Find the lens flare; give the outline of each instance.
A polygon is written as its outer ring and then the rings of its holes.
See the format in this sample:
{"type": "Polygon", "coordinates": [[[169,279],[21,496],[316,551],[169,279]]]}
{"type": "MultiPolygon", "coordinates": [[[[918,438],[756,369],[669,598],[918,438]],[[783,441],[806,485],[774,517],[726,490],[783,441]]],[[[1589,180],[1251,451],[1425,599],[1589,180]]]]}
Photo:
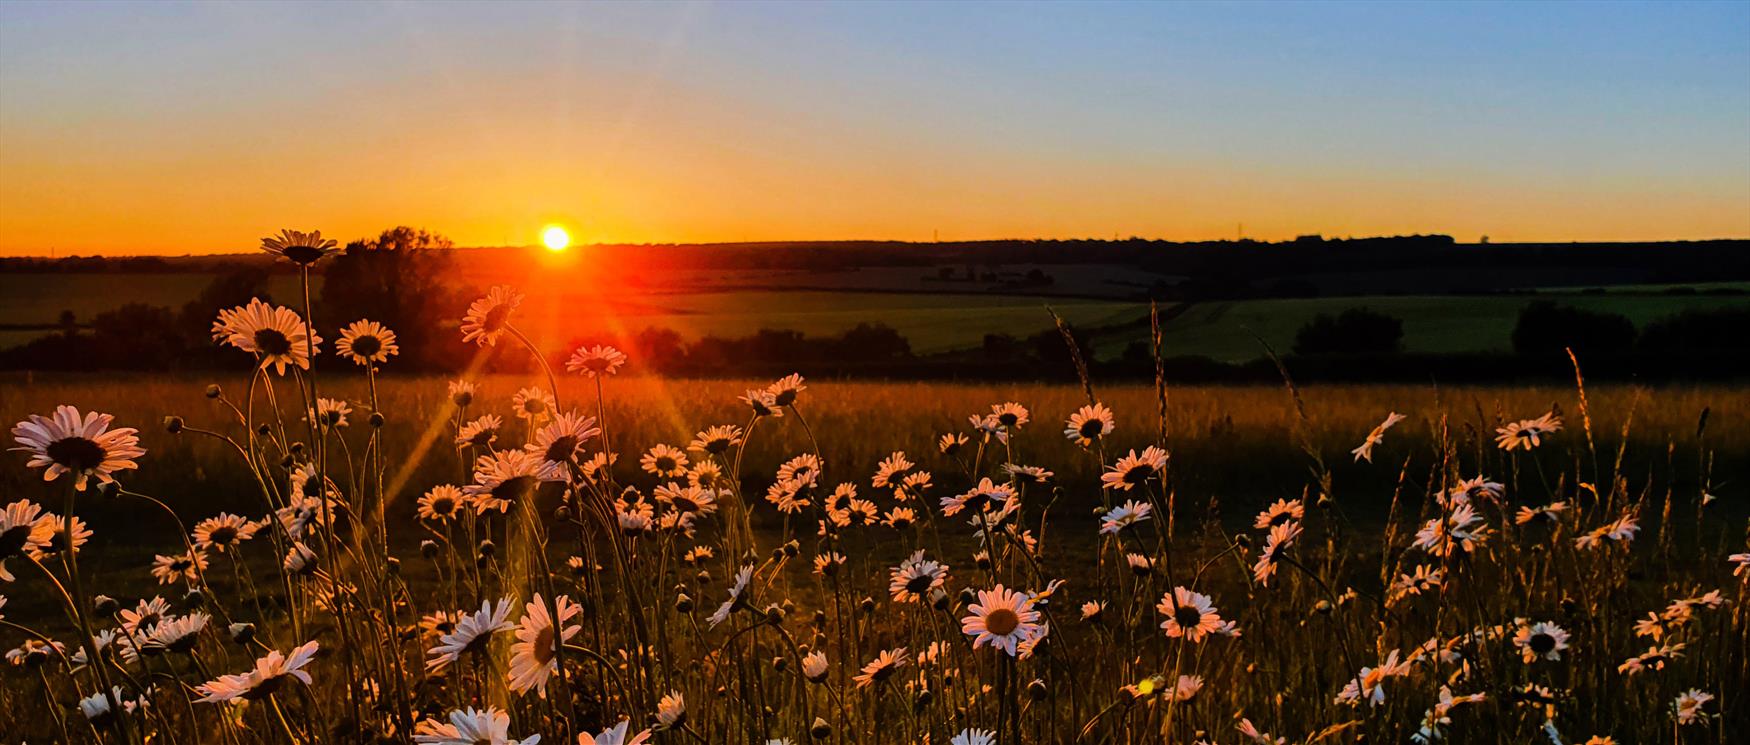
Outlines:
{"type": "Polygon", "coordinates": [[[556,225],[549,225],[542,232],[542,242],[548,250],[556,252],[562,251],[570,246],[570,237],[568,233],[563,227],[556,225]]]}

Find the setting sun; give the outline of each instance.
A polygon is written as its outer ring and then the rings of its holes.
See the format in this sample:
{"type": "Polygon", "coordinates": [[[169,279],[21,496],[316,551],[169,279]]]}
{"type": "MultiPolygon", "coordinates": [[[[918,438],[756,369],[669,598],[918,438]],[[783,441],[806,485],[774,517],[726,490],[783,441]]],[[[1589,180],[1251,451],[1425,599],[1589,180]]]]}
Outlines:
{"type": "Polygon", "coordinates": [[[542,235],[542,242],[548,250],[556,252],[565,250],[570,245],[570,237],[568,233],[562,226],[552,225],[545,228],[542,235]]]}

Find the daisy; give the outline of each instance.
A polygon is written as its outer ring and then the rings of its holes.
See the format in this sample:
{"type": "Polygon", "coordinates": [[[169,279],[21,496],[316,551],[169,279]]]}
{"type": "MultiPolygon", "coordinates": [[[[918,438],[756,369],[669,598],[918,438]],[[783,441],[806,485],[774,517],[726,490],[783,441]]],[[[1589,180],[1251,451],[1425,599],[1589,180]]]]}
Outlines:
{"type": "Polygon", "coordinates": [[[1018,645],[1041,635],[1040,612],[1034,609],[1034,599],[1029,594],[1005,589],[1000,583],[991,590],[981,590],[976,593],[979,602],[968,605],[969,615],[962,619],[962,632],[973,637],[973,649],[989,644],[1014,656],[1018,654],[1018,645]]]}
{"type": "Polygon", "coordinates": [[[1553,501],[1547,505],[1535,508],[1527,506],[1522,506],[1518,509],[1515,519],[1515,524],[1526,525],[1538,519],[1552,524],[1556,522],[1560,513],[1567,509],[1566,501],[1553,501]]]}
{"type": "Polygon", "coordinates": [[[302,317],[288,307],[270,305],[256,298],[246,305],[221,313],[219,322],[215,324],[215,337],[222,331],[225,335],[223,341],[240,350],[255,354],[261,367],[273,366],[277,374],[284,375],[287,364],[308,370],[312,354],[316,353],[322,340],[320,336],[307,328],[302,317]]]}
{"type": "Polygon", "coordinates": [[[659,443],[648,450],[640,459],[640,465],[643,470],[660,477],[675,478],[685,475],[688,459],[683,450],[659,443]]]}
{"type": "Polygon", "coordinates": [[[1621,543],[1631,542],[1639,528],[1637,519],[1633,514],[1625,515],[1582,536],[1575,541],[1577,548],[1586,549],[1596,548],[1602,546],[1606,540],[1621,543]]]}
{"type": "Polygon", "coordinates": [[[767,386],[767,391],[771,396],[771,400],[776,407],[792,407],[800,393],[805,390],[804,379],[800,374],[793,373],[767,386]]]}
{"type": "Polygon", "coordinates": [[[1275,737],[1258,729],[1249,718],[1242,718],[1236,726],[1241,735],[1256,745],[1282,745],[1286,744],[1286,738],[1275,737]]]}
{"type": "Polygon", "coordinates": [[[122,608],[120,612],[123,629],[130,635],[141,634],[170,615],[170,604],[161,597],[154,597],[150,600],[140,600],[134,609],[122,608]]]}
{"type": "Polygon", "coordinates": [[[686,714],[686,707],[683,694],[678,691],[672,691],[660,699],[656,715],[659,730],[666,730],[674,728],[682,724],[686,714]]]}
{"type": "Polygon", "coordinates": [[[1513,639],[1514,645],[1520,649],[1524,662],[1530,664],[1540,659],[1553,661],[1562,659],[1561,652],[1569,647],[1570,633],[1552,622],[1539,622],[1529,626],[1521,625],[1513,639]]]}
{"type": "Polygon", "coordinates": [[[839,569],[843,567],[847,560],[845,556],[836,552],[830,552],[815,556],[813,561],[815,574],[826,576],[835,576],[839,569]]]}
{"type": "Polygon", "coordinates": [[[1499,482],[1489,481],[1480,475],[1471,479],[1462,481],[1452,488],[1446,496],[1436,495],[1441,500],[1441,506],[1449,508],[1474,500],[1484,500],[1499,501],[1505,493],[1505,485],[1499,482]]]}
{"type": "Polygon", "coordinates": [[[1156,607],[1157,611],[1166,617],[1161,626],[1169,638],[1182,638],[1194,643],[1203,641],[1209,634],[1221,632],[1224,626],[1218,611],[1208,596],[1176,586],[1171,593],[1165,594],[1156,607]]]}
{"type": "MultiPolygon", "coordinates": [[[[794,457],[782,464],[777,472],[777,479],[781,481],[798,480],[806,480],[811,482],[817,479],[823,466],[819,458],[813,454],[809,453],[794,457]]],[[[850,493],[855,494],[854,485],[850,493]]]]}
{"type": "Polygon", "coordinates": [[[493,635],[516,627],[507,620],[513,604],[509,598],[504,598],[495,605],[489,600],[483,601],[479,612],[461,614],[453,631],[441,636],[438,644],[429,650],[426,666],[428,673],[439,673],[451,664],[458,661],[465,653],[485,651],[493,635]]]}
{"type": "Polygon", "coordinates": [[[1096,403],[1091,405],[1082,407],[1068,419],[1064,433],[1067,438],[1085,447],[1089,447],[1095,442],[1111,433],[1115,428],[1115,420],[1112,412],[1101,403],[1096,403]]]}
{"type": "Polygon", "coordinates": [[[305,232],[283,229],[279,235],[263,238],[260,245],[263,250],[286,259],[302,267],[306,267],[327,256],[338,252],[337,243],[334,239],[323,239],[320,231],[305,232]]]}
{"type": "Polygon", "coordinates": [[[583,445],[601,434],[594,417],[580,415],[574,412],[565,412],[535,432],[533,441],[525,445],[525,451],[539,455],[548,473],[546,480],[565,481],[570,479],[568,465],[574,463],[583,453],[583,445]]]}
{"type": "Polygon", "coordinates": [[[155,555],[153,567],[151,573],[162,584],[173,584],[179,580],[191,584],[195,583],[207,566],[207,560],[204,553],[197,552],[192,554],[180,554],[175,556],[155,555]]]}
{"type": "Polygon", "coordinates": [[[512,403],[516,416],[533,424],[543,422],[550,418],[557,404],[553,394],[541,387],[526,387],[521,389],[513,396],[512,403]]]}
{"type": "Polygon", "coordinates": [[[924,550],[920,549],[912,554],[897,567],[890,570],[890,592],[895,602],[922,602],[931,591],[941,588],[944,584],[948,573],[948,567],[938,562],[924,559],[924,550]]]}
{"type": "Polygon", "coordinates": [[[136,428],[109,429],[114,416],[92,412],[82,415],[74,406],[60,405],[51,416],[33,415],[13,426],[11,432],[19,446],[10,449],[30,453],[27,468],[45,468],[43,481],[53,481],[63,474],[71,474],[76,490],[83,491],[91,477],[102,483],[112,483],[114,472],[138,468],[135,460],[147,452],[140,447],[136,428]]]}
{"type": "Polygon", "coordinates": [[[1083,603],[1080,608],[1081,619],[1085,622],[1099,622],[1103,618],[1106,605],[1106,601],[1089,601],[1083,603]]]}
{"type": "Polygon", "coordinates": [[[145,706],[145,700],[132,700],[125,698],[123,689],[120,685],[112,687],[112,691],[107,694],[100,692],[81,699],[78,703],[78,707],[83,717],[96,727],[105,727],[114,720],[113,702],[118,703],[125,712],[132,713],[145,706]]]}
{"type": "Polygon", "coordinates": [[[1134,574],[1141,576],[1145,576],[1152,573],[1155,562],[1153,558],[1139,553],[1128,553],[1125,557],[1127,564],[1134,574]]]}
{"type": "Polygon", "coordinates": [[[515,292],[508,286],[493,286],[485,297],[473,301],[462,321],[461,328],[464,343],[472,341],[481,346],[493,346],[508,327],[509,316],[523,300],[523,295],[515,292]]]}
{"type": "Polygon", "coordinates": [[[730,587],[729,596],[708,619],[711,627],[719,625],[726,620],[734,610],[746,606],[747,600],[745,596],[753,574],[753,566],[747,565],[739,569],[730,587]]]}
{"type": "Polygon", "coordinates": [[[1387,417],[1368,434],[1361,445],[1351,451],[1354,456],[1356,463],[1364,459],[1371,463],[1372,447],[1383,442],[1383,436],[1385,432],[1406,418],[1405,416],[1396,412],[1390,412],[1387,417]]]}
{"type": "Polygon", "coordinates": [[[812,683],[819,683],[824,681],[829,671],[829,663],[825,654],[817,650],[811,652],[802,659],[802,671],[805,678],[812,683]]]}
{"type": "Polygon", "coordinates": [[[938,442],[938,448],[944,455],[954,455],[970,441],[964,433],[942,434],[938,442]]]}
{"type": "Polygon", "coordinates": [[[1562,429],[1562,418],[1553,411],[1533,420],[1524,420],[1509,423],[1496,429],[1497,434],[1496,441],[1499,448],[1509,452],[1517,448],[1522,448],[1529,452],[1541,444],[1541,438],[1562,429]]]}
{"type": "Polygon", "coordinates": [[[180,618],[163,620],[153,625],[146,633],[140,643],[142,651],[149,654],[156,650],[185,653],[193,649],[197,642],[200,632],[206,628],[210,621],[210,616],[204,613],[194,613],[180,618]]]}
{"type": "Polygon", "coordinates": [[[567,372],[580,373],[592,378],[614,375],[627,359],[626,355],[611,346],[597,345],[590,347],[579,347],[569,358],[566,363],[567,372]]]}
{"type": "Polygon", "coordinates": [[[1134,500],[1130,500],[1101,516],[1100,534],[1111,534],[1115,535],[1125,528],[1138,523],[1151,519],[1152,505],[1134,500]]]}
{"type": "Polygon", "coordinates": [[[386,363],[389,357],[398,354],[399,350],[395,333],[381,324],[367,319],[356,321],[343,328],[336,344],[337,354],[362,366],[369,366],[373,363],[386,363]]]}
{"type": "Polygon", "coordinates": [[[434,487],[418,499],[418,517],[422,519],[444,521],[459,517],[461,510],[468,506],[469,501],[461,489],[453,485],[445,484],[434,487]]]}
{"type": "Polygon", "coordinates": [[[1649,647],[1647,651],[1626,660],[1618,666],[1618,672],[1631,677],[1636,674],[1648,670],[1658,671],[1664,669],[1666,665],[1674,660],[1684,656],[1682,651],[1686,645],[1679,643],[1670,645],[1649,647]]]}
{"type": "Polygon", "coordinates": [[[1101,474],[1102,488],[1126,490],[1145,484],[1147,480],[1160,472],[1167,464],[1168,454],[1163,450],[1154,446],[1148,446],[1140,455],[1133,449],[1125,456],[1119,459],[1112,469],[1101,474]]]}
{"type": "Polygon", "coordinates": [[[1010,430],[1016,429],[1029,423],[1029,411],[1019,403],[1008,402],[1003,404],[995,404],[991,406],[992,416],[1003,429],[1010,430]]]}
{"type": "Polygon", "coordinates": [[[479,514],[495,509],[506,513],[512,505],[533,495],[546,471],[541,460],[537,455],[521,450],[501,450],[477,457],[474,473],[474,483],[463,487],[463,492],[472,499],[479,514]]]}
{"type": "Polygon", "coordinates": [[[475,385],[470,381],[458,379],[448,382],[448,396],[457,407],[465,408],[472,403],[476,390],[475,385]]]}
{"type": "Polygon", "coordinates": [[[537,734],[522,740],[511,739],[508,734],[510,719],[508,714],[494,707],[489,706],[482,711],[470,707],[450,712],[447,723],[429,719],[420,721],[415,728],[413,741],[421,745],[535,745],[540,742],[541,736],[537,734]]]}
{"type": "Polygon", "coordinates": [[[503,420],[497,415],[487,414],[463,425],[458,431],[455,441],[457,447],[471,446],[479,448],[489,448],[495,441],[503,420]]]}
{"type": "Polygon", "coordinates": [[[951,738],[950,745],[994,745],[995,741],[994,731],[972,728],[968,728],[951,738]]]}
{"type": "Polygon", "coordinates": [[[895,451],[882,460],[871,480],[871,485],[876,489],[889,488],[894,488],[896,497],[904,499],[899,489],[902,477],[915,466],[903,451],[895,451]]]}
{"type": "Polygon", "coordinates": [[[193,543],[202,551],[213,551],[222,553],[253,537],[262,525],[230,513],[223,513],[197,523],[192,535],[193,543]]]}
{"type": "Polygon", "coordinates": [[[999,485],[988,478],[982,478],[974,488],[962,494],[942,498],[941,505],[944,516],[952,516],[969,509],[976,513],[989,512],[993,506],[1002,508],[1015,497],[1013,488],[1005,484],[999,485]]]}
{"type": "Polygon", "coordinates": [[[1287,550],[1301,533],[1302,529],[1299,523],[1292,522],[1271,527],[1265,546],[1253,568],[1253,577],[1260,585],[1268,586],[1268,582],[1275,572],[1279,561],[1285,556],[1287,550]]]}
{"type": "Polygon", "coordinates": [[[599,734],[591,736],[586,732],[578,737],[578,745],[646,745],[652,733],[649,728],[628,737],[630,720],[622,720],[613,727],[604,730],[599,734]]]}
{"type": "MultiPolygon", "coordinates": [[[[714,425],[696,434],[694,439],[687,446],[688,451],[719,456],[725,455],[732,448],[743,443],[743,432],[740,427],[732,425],[714,425]]],[[[704,466],[706,463],[700,463],[696,466],[704,466]]]]}
{"type": "Polygon", "coordinates": [[[916,512],[910,508],[896,507],[889,511],[881,522],[887,526],[902,530],[916,524],[916,512]]]}
{"type": "Polygon", "coordinates": [[[1304,507],[1301,499],[1289,500],[1278,499],[1266,509],[1259,513],[1254,523],[1254,527],[1261,529],[1268,529],[1292,521],[1298,521],[1304,518],[1304,507]]]}
{"type": "Polygon", "coordinates": [[[16,579],[6,568],[5,563],[8,559],[26,556],[36,556],[49,546],[53,533],[53,526],[44,518],[42,506],[26,500],[19,500],[8,504],[0,514],[0,580],[11,582],[16,579]]]}
{"type": "Polygon", "coordinates": [[[1461,555],[1471,553],[1484,542],[1488,529],[1481,516],[1477,515],[1472,505],[1467,502],[1456,507],[1448,517],[1430,519],[1418,532],[1411,546],[1423,549],[1436,556],[1461,555]]]}
{"type": "Polygon", "coordinates": [[[1729,555],[1727,561],[1733,565],[1733,576],[1743,576],[1750,577],[1750,552],[1738,553],[1729,555]]]}
{"type": "Polygon", "coordinates": [[[1424,565],[1417,565],[1413,573],[1401,574],[1392,584],[1388,598],[1388,603],[1394,603],[1405,597],[1419,595],[1423,592],[1442,586],[1444,577],[1443,570],[1424,565]]]}
{"type": "Polygon", "coordinates": [[[1188,701],[1195,697],[1202,687],[1204,682],[1202,676],[1190,675],[1180,675],[1174,687],[1169,693],[1169,698],[1175,702],[1183,702],[1188,701]]]}
{"type": "Polygon", "coordinates": [[[1678,724],[1683,725],[1699,723],[1709,717],[1702,709],[1709,702],[1715,698],[1712,694],[1693,688],[1677,696],[1673,705],[1675,714],[1678,724]]]}
{"type": "Polygon", "coordinates": [[[1056,475],[1053,472],[1037,466],[1020,465],[1011,463],[1004,463],[1003,470],[1009,475],[1011,483],[1030,484],[1038,484],[1047,482],[1056,475]]]}
{"type": "Polygon", "coordinates": [[[755,417],[782,417],[782,409],[777,405],[773,396],[769,391],[754,389],[749,389],[739,398],[750,407],[755,417]]]}
{"type": "Polygon", "coordinates": [[[1337,703],[1355,705],[1364,699],[1372,706],[1377,706],[1385,701],[1383,682],[1390,677],[1398,677],[1408,674],[1411,662],[1399,662],[1399,651],[1393,649],[1377,668],[1363,667],[1357,677],[1349,681],[1336,699],[1337,703]]]}
{"type": "Polygon", "coordinates": [[[235,699],[256,700],[265,697],[278,689],[288,677],[296,679],[309,686],[312,681],[310,674],[303,669],[314,657],[320,644],[313,640],[297,648],[289,655],[284,655],[275,649],[256,661],[255,668],[245,674],[221,676],[218,680],[200,685],[196,690],[205,695],[197,702],[214,703],[230,701],[235,699]]]}
{"type": "Polygon", "coordinates": [[[683,486],[672,483],[660,486],[654,492],[656,499],[682,515],[693,516],[707,516],[715,513],[717,509],[716,494],[711,490],[689,485],[683,486]]]}
{"type": "Polygon", "coordinates": [[[908,654],[906,648],[900,647],[894,649],[881,651],[876,658],[872,660],[861,668],[861,673],[853,678],[857,683],[857,688],[864,688],[879,682],[886,681],[897,669],[906,665],[908,661],[908,654]]]}
{"type": "Polygon", "coordinates": [[[512,655],[509,668],[509,685],[512,691],[522,694],[535,687],[543,698],[548,680],[558,669],[557,648],[582,630],[581,625],[566,625],[565,621],[582,614],[582,608],[563,595],[555,599],[559,624],[563,629],[555,639],[555,623],[541,594],[537,593],[525,606],[525,615],[517,624],[515,635],[518,641],[511,646],[512,655]]]}

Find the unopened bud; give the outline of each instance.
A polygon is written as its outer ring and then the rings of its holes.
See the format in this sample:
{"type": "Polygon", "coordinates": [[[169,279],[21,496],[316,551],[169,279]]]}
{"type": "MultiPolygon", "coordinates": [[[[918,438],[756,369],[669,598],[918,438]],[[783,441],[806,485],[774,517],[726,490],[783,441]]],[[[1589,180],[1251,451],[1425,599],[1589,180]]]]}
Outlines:
{"type": "Polygon", "coordinates": [[[205,396],[210,399],[217,399],[222,395],[222,391],[219,385],[215,384],[208,384],[205,389],[205,396]]]}
{"type": "Polygon", "coordinates": [[[184,429],[184,421],[182,417],[174,415],[170,415],[165,417],[163,421],[164,427],[167,432],[171,434],[178,434],[184,429]]]}

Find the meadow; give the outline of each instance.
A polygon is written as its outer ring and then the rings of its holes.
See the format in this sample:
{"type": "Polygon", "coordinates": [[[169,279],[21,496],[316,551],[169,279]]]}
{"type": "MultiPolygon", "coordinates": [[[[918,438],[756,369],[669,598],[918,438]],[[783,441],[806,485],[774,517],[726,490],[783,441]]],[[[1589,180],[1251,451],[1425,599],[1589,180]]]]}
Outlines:
{"type": "MultiPolygon", "coordinates": [[[[219,343],[237,349],[237,372],[213,377],[8,376],[0,388],[0,410],[18,445],[0,470],[0,559],[5,561],[0,641],[13,650],[0,677],[0,730],[32,741],[109,742],[733,743],[1550,742],[1732,743],[1749,726],[1740,699],[1750,678],[1745,473],[1750,444],[1743,387],[1525,386],[1249,386],[966,384],[812,380],[671,380],[645,375],[613,349],[580,348],[566,368],[535,376],[396,377],[387,330],[356,325],[307,356],[299,309],[263,307],[218,315],[219,343]]],[[[495,290],[472,306],[461,330],[471,341],[539,353],[520,328],[544,302],[495,290]]]]}

